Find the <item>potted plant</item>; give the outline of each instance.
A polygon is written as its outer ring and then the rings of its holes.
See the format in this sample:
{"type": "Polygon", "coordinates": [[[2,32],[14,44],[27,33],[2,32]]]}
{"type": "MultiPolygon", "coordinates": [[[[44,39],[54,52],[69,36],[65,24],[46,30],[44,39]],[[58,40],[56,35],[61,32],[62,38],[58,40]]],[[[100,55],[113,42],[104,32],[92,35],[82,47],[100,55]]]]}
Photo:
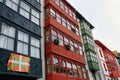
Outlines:
{"type": "Polygon", "coordinates": [[[69,50],[71,50],[71,46],[70,45],[66,45],[66,49],[69,50]]]}
{"type": "Polygon", "coordinates": [[[57,46],[59,44],[59,40],[58,39],[54,39],[54,42],[57,46]]]}

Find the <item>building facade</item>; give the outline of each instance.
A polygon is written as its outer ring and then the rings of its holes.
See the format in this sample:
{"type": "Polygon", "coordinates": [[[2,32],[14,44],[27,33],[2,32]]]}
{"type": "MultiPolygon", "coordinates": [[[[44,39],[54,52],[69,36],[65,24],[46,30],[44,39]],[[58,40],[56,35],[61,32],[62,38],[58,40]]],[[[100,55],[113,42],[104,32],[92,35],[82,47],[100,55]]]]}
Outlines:
{"type": "MultiPolygon", "coordinates": [[[[118,80],[118,79],[120,75],[118,74],[120,74],[119,69],[119,67],[117,63],[116,58],[112,51],[111,51],[103,44],[99,41],[97,40],[95,40],[95,43],[101,47],[104,55],[106,64],[103,63],[103,71],[104,69],[107,73],[107,75],[109,71],[109,76],[107,76],[111,78],[109,79],[107,78],[106,80],[118,80]],[[106,65],[107,63],[107,67],[106,65]],[[107,70],[108,70],[108,71],[107,72],[107,70]]],[[[101,54],[100,52],[100,56],[104,56],[101,54]]],[[[101,62],[101,64],[102,64],[102,63],[101,62]]]]}
{"type": "Polygon", "coordinates": [[[101,80],[101,76],[99,70],[98,56],[97,55],[99,54],[97,54],[95,45],[92,33],[92,29],[95,28],[82,16],[81,15],[79,12],[76,12],[77,17],[79,20],[79,22],[81,30],[82,39],[84,46],[85,55],[87,62],[87,69],[89,77],[90,80],[101,80]]]}
{"type": "Polygon", "coordinates": [[[103,49],[104,50],[103,46],[100,44],[98,43],[101,43],[97,40],[95,41],[96,45],[97,51],[99,57],[101,68],[101,72],[103,73],[104,79],[105,80],[111,80],[109,72],[106,61],[105,57],[103,51],[104,53],[103,49]]]}
{"type": "Polygon", "coordinates": [[[38,78],[42,78],[42,68],[41,49],[41,10],[41,1],[39,0],[0,0],[0,80],[27,80],[37,80],[38,78]]]}
{"type": "Polygon", "coordinates": [[[87,74],[85,66],[85,62],[84,57],[82,46],[81,37],[79,33],[79,28],[75,13],[75,9],[65,0],[45,0],[45,20],[45,44],[46,66],[46,80],[82,80],[88,80],[87,74]]]}

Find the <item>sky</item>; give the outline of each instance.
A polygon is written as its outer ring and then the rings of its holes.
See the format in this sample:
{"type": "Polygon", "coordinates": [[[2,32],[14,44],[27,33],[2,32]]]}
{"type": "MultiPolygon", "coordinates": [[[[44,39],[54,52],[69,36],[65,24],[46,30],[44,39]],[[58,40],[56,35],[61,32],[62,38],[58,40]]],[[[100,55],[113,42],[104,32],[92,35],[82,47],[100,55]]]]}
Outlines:
{"type": "Polygon", "coordinates": [[[95,27],[93,30],[94,39],[96,39],[102,42],[105,46],[111,50],[111,51],[116,50],[119,52],[120,52],[120,0],[66,0],[71,4],[72,4],[73,7],[77,9],[80,13],[81,14],[95,27]]]}

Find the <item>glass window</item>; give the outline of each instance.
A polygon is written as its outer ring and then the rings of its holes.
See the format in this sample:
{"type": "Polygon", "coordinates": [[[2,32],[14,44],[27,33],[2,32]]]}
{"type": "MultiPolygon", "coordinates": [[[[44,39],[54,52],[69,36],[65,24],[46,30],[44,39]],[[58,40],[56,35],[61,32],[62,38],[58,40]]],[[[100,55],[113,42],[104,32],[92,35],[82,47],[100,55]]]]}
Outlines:
{"type": "Polygon", "coordinates": [[[62,1],[60,1],[60,6],[64,11],[64,5],[62,1]]]}
{"type": "Polygon", "coordinates": [[[74,12],[73,13],[73,17],[76,21],[76,16],[74,12]]]}
{"type": "Polygon", "coordinates": [[[77,43],[74,43],[74,49],[76,53],[79,53],[79,51],[77,43]]]}
{"type": "Polygon", "coordinates": [[[68,38],[64,37],[64,43],[67,44],[68,44],[68,38]]]}
{"type": "Polygon", "coordinates": [[[33,9],[31,11],[32,13],[31,17],[31,21],[37,24],[38,25],[39,25],[39,21],[40,15],[39,17],[39,12],[38,12],[33,9]]]}
{"type": "Polygon", "coordinates": [[[58,72],[58,59],[53,57],[53,70],[54,72],[58,72]]]}
{"type": "Polygon", "coordinates": [[[31,56],[36,58],[40,58],[40,43],[39,39],[37,39],[33,37],[31,37],[31,55],[30,53],[31,56]]]}
{"type": "Polygon", "coordinates": [[[48,73],[51,72],[51,67],[50,63],[51,59],[49,56],[47,59],[47,69],[48,73]]]}
{"type": "Polygon", "coordinates": [[[69,8],[69,14],[72,18],[72,12],[69,8]]]}
{"type": "Polygon", "coordinates": [[[69,21],[67,21],[67,26],[68,30],[71,30],[71,25],[69,21]]]}
{"type": "Polygon", "coordinates": [[[56,38],[57,40],[57,35],[56,31],[52,30],[52,40],[53,42],[56,38]]]}
{"type": "Polygon", "coordinates": [[[17,12],[18,8],[18,6],[19,0],[6,0],[6,5],[10,8],[17,12]]]}
{"type": "Polygon", "coordinates": [[[79,37],[79,31],[77,27],[76,29],[76,33],[79,37]]]}
{"type": "Polygon", "coordinates": [[[24,33],[20,31],[18,31],[18,39],[17,48],[17,52],[22,53],[20,54],[28,55],[28,34],[24,33]]]}
{"type": "Polygon", "coordinates": [[[0,38],[0,47],[3,48],[10,50],[12,50],[13,52],[14,48],[14,44],[15,32],[15,28],[12,27],[4,23],[2,23],[2,26],[0,38]]]}
{"type": "Polygon", "coordinates": [[[71,65],[73,66],[73,74],[74,76],[78,76],[77,67],[75,64],[71,65]]]}
{"type": "Polygon", "coordinates": [[[82,47],[80,45],[79,47],[79,51],[80,55],[83,55],[82,47]]]}
{"type": "Polygon", "coordinates": [[[55,12],[51,7],[50,12],[51,18],[55,18],[55,12]]]}
{"type": "Polygon", "coordinates": [[[57,22],[61,24],[61,17],[57,12],[56,15],[57,22]]]}
{"type": "Polygon", "coordinates": [[[74,45],[73,41],[70,41],[71,50],[74,51],[74,45]]]}
{"type": "Polygon", "coordinates": [[[55,0],[55,2],[58,6],[59,4],[59,0],[55,0]]]}
{"type": "Polygon", "coordinates": [[[60,65],[61,69],[61,73],[64,73],[65,75],[66,71],[66,64],[64,60],[61,60],[60,65]]]}
{"type": "Polygon", "coordinates": [[[86,78],[87,78],[86,71],[86,69],[84,68],[82,68],[83,73],[83,77],[86,78]]]}
{"type": "Polygon", "coordinates": [[[30,11],[30,7],[22,1],[21,2],[20,6],[21,6],[20,10],[20,14],[28,19],[29,19],[30,11]]]}
{"type": "Polygon", "coordinates": [[[65,6],[65,12],[68,13],[68,9],[69,10],[67,6],[65,6]]]}
{"type": "Polygon", "coordinates": [[[46,30],[46,34],[45,32],[46,36],[46,42],[49,42],[50,40],[50,30],[46,30]]]}
{"type": "Polygon", "coordinates": [[[60,34],[58,34],[59,42],[61,43],[59,43],[62,47],[63,45],[63,36],[60,34]]]}
{"type": "Polygon", "coordinates": [[[66,22],[65,18],[62,17],[62,24],[65,28],[66,26],[66,22]]]}
{"type": "Polygon", "coordinates": [[[67,62],[67,68],[68,76],[72,76],[72,67],[71,63],[67,62]]]}
{"type": "Polygon", "coordinates": [[[78,74],[79,78],[82,78],[82,71],[81,66],[76,67],[78,68],[78,74]]]}

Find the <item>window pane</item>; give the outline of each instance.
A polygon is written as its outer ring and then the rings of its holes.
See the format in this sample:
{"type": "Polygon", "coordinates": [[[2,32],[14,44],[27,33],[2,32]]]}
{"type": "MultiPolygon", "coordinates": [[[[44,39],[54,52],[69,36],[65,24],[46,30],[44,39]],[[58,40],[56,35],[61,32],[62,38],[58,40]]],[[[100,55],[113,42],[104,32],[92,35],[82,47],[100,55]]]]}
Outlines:
{"type": "Polygon", "coordinates": [[[34,51],[35,53],[35,48],[31,46],[31,54],[30,54],[33,58],[35,55],[34,51]]]}
{"type": "Polygon", "coordinates": [[[24,42],[28,43],[28,35],[20,31],[18,31],[18,40],[20,40],[24,42]]]}
{"type": "Polygon", "coordinates": [[[8,38],[7,43],[7,49],[10,50],[14,50],[14,40],[10,38],[8,38]]]}
{"type": "Polygon", "coordinates": [[[28,55],[28,46],[29,45],[25,44],[23,46],[23,54],[28,55]]]}
{"type": "Polygon", "coordinates": [[[19,0],[10,0],[12,1],[17,4],[18,4],[19,0]]]}
{"type": "Polygon", "coordinates": [[[32,9],[32,15],[33,15],[38,18],[39,18],[39,12],[36,11],[32,9]]]}
{"type": "Polygon", "coordinates": [[[23,9],[21,7],[20,12],[20,14],[28,19],[29,19],[29,13],[23,9]]]}
{"type": "Polygon", "coordinates": [[[17,52],[22,53],[23,45],[23,43],[19,42],[18,41],[17,48],[17,52]]]}
{"type": "Polygon", "coordinates": [[[39,40],[32,37],[31,38],[31,45],[35,46],[39,48],[40,46],[40,41],[39,40]]]}
{"type": "Polygon", "coordinates": [[[33,16],[31,16],[31,21],[37,24],[38,26],[39,24],[39,19],[33,16]]]}
{"type": "Polygon", "coordinates": [[[2,48],[6,48],[7,44],[7,37],[2,35],[0,37],[0,47],[2,48]]]}
{"type": "Polygon", "coordinates": [[[35,55],[36,58],[40,58],[40,53],[38,48],[36,48],[36,57],[35,55]]]}
{"type": "Polygon", "coordinates": [[[17,3],[18,5],[18,0],[12,1],[14,0],[6,0],[6,5],[15,11],[17,11],[18,7],[18,6],[17,3]],[[16,2],[16,3],[15,4],[15,2],[16,2]]]}
{"type": "Polygon", "coordinates": [[[11,37],[15,37],[15,28],[12,27],[7,25],[8,24],[3,23],[2,26],[2,28],[1,33],[11,37]]]}
{"type": "Polygon", "coordinates": [[[30,7],[22,1],[21,2],[21,7],[25,10],[29,12],[30,12],[30,7]]]}
{"type": "Polygon", "coordinates": [[[31,55],[30,53],[31,56],[36,58],[40,58],[40,53],[39,48],[34,48],[36,47],[31,46],[31,55]]]}

